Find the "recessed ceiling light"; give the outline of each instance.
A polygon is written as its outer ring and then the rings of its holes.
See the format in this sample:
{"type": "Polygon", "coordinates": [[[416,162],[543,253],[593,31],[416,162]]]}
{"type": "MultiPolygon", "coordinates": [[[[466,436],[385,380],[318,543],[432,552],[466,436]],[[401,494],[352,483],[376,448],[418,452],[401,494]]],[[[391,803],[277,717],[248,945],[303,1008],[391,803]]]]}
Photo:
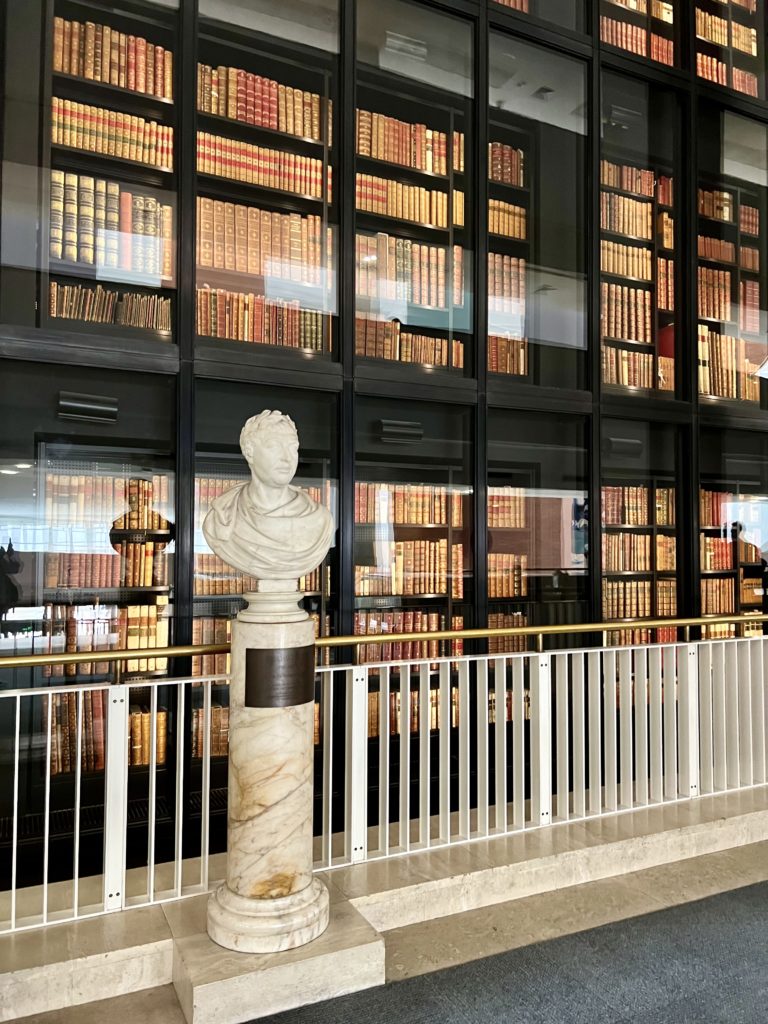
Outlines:
{"type": "Polygon", "coordinates": [[[17,475],[17,470],[13,469],[1,469],[0,473],[4,475],[17,475]]]}
{"type": "Polygon", "coordinates": [[[20,463],[16,464],[16,469],[27,469],[32,468],[32,464],[26,463],[20,463]]]}

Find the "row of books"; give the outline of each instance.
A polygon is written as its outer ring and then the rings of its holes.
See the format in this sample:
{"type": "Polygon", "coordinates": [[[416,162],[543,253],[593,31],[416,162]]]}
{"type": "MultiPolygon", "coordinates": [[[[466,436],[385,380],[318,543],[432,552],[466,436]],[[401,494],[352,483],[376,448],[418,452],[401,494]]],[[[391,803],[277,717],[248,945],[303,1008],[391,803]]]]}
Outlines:
{"type": "Polygon", "coordinates": [[[641,56],[649,56],[653,60],[670,66],[674,65],[674,41],[654,32],[648,33],[645,27],[632,24],[602,15],[600,21],[600,37],[602,42],[641,56]],[[650,36],[650,55],[647,51],[650,36]]]}
{"type": "Polygon", "coordinates": [[[420,306],[443,309],[449,306],[449,295],[454,306],[464,306],[463,249],[459,246],[447,247],[417,243],[380,232],[373,235],[356,235],[356,286],[358,296],[385,299],[402,299],[420,306]]]}
{"type": "MultiPolygon", "coordinates": [[[[257,579],[228,566],[218,555],[206,553],[196,553],[194,557],[194,596],[237,595],[257,589],[257,579]]],[[[327,593],[330,588],[329,573],[321,566],[299,580],[299,589],[303,592],[311,592],[316,593],[321,591],[321,582],[325,577],[325,589],[327,593]]]]}
{"type": "MultiPolygon", "coordinates": [[[[488,637],[488,653],[492,655],[506,653],[520,653],[528,650],[528,638],[524,636],[509,636],[505,637],[488,637]]],[[[525,612],[491,612],[488,616],[487,627],[493,629],[522,628],[528,626],[528,620],[525,612]]]]}
{"type": "Polygon", "coordinates": [[[519,314],[520,320],[520,333],[522,334],[525,312],[527,259],[489,252],[488,257],[488,311],[519,314]]]}
{"type": "Polygon", "coordinates": [[[529,5],[528,0],[495,0],[500,4],[514,10],[524,13],[529,13],[529,5]]]}
{"type": "Polygon", "coordinates": [[[711,190],[699,188],[697,206],[699,215],[722,222],[732,223],[734,219],[734,197],[730,192],[723,190],[711,190]]]}
{"type": "Polygon", "coordinates": [[[764,589],[762,579],[752,576],[745,576],[742,570],[739,580],[739,593],[740,611],[748,610],[761,611],[763,606],[764,589]]]}
{"type": "MultiPolygon", "coordinates": [[[[448,137],[446,132],[428,128],[425,124],[406,122],[393,117],[357,108],[356,113],[356,151],[359,155],[410,168],[444,176],[448,174],[448,137]]],[[[454,170],[460,170],[464,167],[461,158],[456,154],[461,152],[463,143],[458,132],[454,132],[452,139],[453,144],[454,170]]]]}
{"type": "MultiPolygon", "coordinates": [[[[210,706],[209,747],[208,753],[210,757],[227,757],[229,750],[229,706],[223,706],[217,702],[212,702],[210,706]]],[[[204,741],[206,726],[204,707],[193,707],[191,715],[192,734],[190,751],[192,759],[199,759],[203,757],[205,752],[204,741]]]]}
{"type": "Polygon", "coordinates": [[[729,46],[728,19],[707,13],[698,6],[695,13],[695,28],[697,37],[722,46],[729,46]]]}
{"type": "Polygon", "coordinates": [[[601,271],[619,276],[651,281],[652,277],[652,251],[648,248],[628,245],[603,239],[600,244],[601,248],[601,271]]]}
{"type": "Polygon", "coordinates": [[[636,485],[626,485],[620,486],[611,485],[602,487],[601,492],[602,522],[606,525],[650,525],[649,511],[650,492],[648,486],[636,485]]]}
{"type": "Polygon", "coordinates": [[[705,528],[729,526],[729,508],[735,500],[735,496],[732,492],[712,491],[702,488],[699,495],[699,507],[700,525],[705,528]]]}
{"type": "Polygon", "coordinates": [[[601,370],[603,384],[663,390],[674,390],[674,359],[670,357],[658,356],[655,373],[654,366],[655,355],[651,352],[636,352],[614,347],[608,342],[603,345],[601,353],[601,370]]]}
{"type": "MultiPolygon", "coordinates": [[[[227,644],[231,642],[231,636],[232,618],[220,616],[195,616],[192,621],[192,644],[196,646],[216,644],[227,644]]],[[[200,654],[192,656],[191,676],[207,676],[225,674],[230,671],[230,655],[226,653],[217,654],[200,654]]]]}
{"type": "Polygon", "coordinates": [[[657,220],[658,237],[659,245],[664,248],[670,250],[674,249],[674,219],[666,210],[659,213],[657,220]]]}
{"type": "Polygon", "coordinates": [[[153,474],[150,478],[104,473],[45,473],[44,507],[45,525],[51,527],[72,524],[84,525],[88,524],[103,525],[116,529],[139,529],[168,530],[169,524],[161,510],[168,510],[170,498],[170,477],[166,474],[153,474]]]}
{"type": "Polygon", "coordinates": [[[697,52],[696,57],[697,73],[700,78],[725,86],[730,86],[734,90],[753,97],[758,97],[758,77],[751,72],[735,67],[730,70],[730,83],[728,65],[714,57],[697,52]]]}
{"type": "Polygon", "coordinates": [[[750,280],[739,282],[739,329],[751,333],[760,333],[760,314],[761,308],[759,282],[750,280]]]}
{"type": "Polygon", "coordinates": [[[733,540],[719,537],[714,537],[702,534],[700,538],[700,571],[714,571],[731,570],[733,566],[733,540]]]}
{"type": "Polygon", "coordinates": [[[667,617],[674,618],[677,614],[677,587],[675,579],[660,579],[656,581],[656,607],[655,614],[660,617],[667,617]]]}
{"type": "MultiPolygon", "coordinates": [[[[145,705],[131,704],[129,714],[129,766],[146,766],[150,764],[152,748],[152,717],[150,709],[145,705]]],[[[158,708],[155,726],[155,765],[164,765],[166,761],[167,737],[167,713],[166,709],[158,708]]]]}
{"type": "Polygon", "coordinates": [[[731,321],[731,271],[719,270],[699,266],[697,270],[698,294],[698,316],[723,321],[731,321]]]}
{"type": "Polygon", "coordinates": [[[600,229],[627,236],[649,240],[653,239],[653,207],[650,203],[609,192],[602,191],[600,198],[600,229]]]}
{"type": "Polygon", "coordinates": [[[384,359],[394,361],[460,369],[464,367],[464,342],[459,339],[417,334],[404,330],[399,320],[388,321],[365,317],[355,317],[355,356],[384,359]]]}
{"type": "Polygon", "coordinates": [[[633,341],[650,344],[653,340],[653,315],[651,305],[652,294],[649,290],[605,282],[601,283],[601,337],[633,341]]]}
{"type": "Polygon", "coordinates": [[[709,578],[700,580],[701,604],[702,614],[735,614],[735,597],[733,581],[730,577],[724,578],[709,578]]]}
{"type": "Polygon", "coordinates": [[[489,218],[488,229],[491,234],[522,240],[527,239],[526,210],[522,207],[499,200],[489,199],[489,218]]]}
{"type": "Polygon", "coordinates": [[[74,553],[48,552],[44,557],[44,587],[49,588],[70,588],[74,589],[163,587],[168,585],[168,561],[163,544],[145,541],[140,543],[121,542],[115,545],[118,554],[74,553]]]}
{"type": "Polygon", "coordinates": [[[320,352],[329,352],[331,348],[331,323],[329,314],[316,310],[302,308],[300,300],[267,299],[262,295],[229,291],[204,285],[196,289],[196,327],[198,335],[243,342],[307,349],[320,352]]]}
{"type": "Polygon", "coordinates": [[[674,185],[672,177],[663,175],[659,175],[656,184],[656,197],[659,204],[662,205],[672,207],[674,199],[674,185]]]}
{"type": "Polygon", "coordinates": [[[526,527],[526,489],[522,487],[502,486],[503,487],[489,486],[487,494],[488,507],[487,512],[487,524],[489,528],[508,528],[521,529],[526,527]]]}
{"type": "MultiPolygon", "coordinates": [[[[409,633],[433,633],[446,630],[447,618],[441,612],[417,609],[390,611],[357,611],[354,617],[354,636],[364,636],[409,633]]],[[[404,661],[443,657],[450,655],[459,656],[463,655],[463,640],[427,640],[389,641],[381,643],[357,645],[356,658],[358,664],[377,662],[404,661]]],[[[450,620],[452,630],[463,630],[464,618],[460,615],[453,615],[450,620]]]]}
{"type": "Polygon", "coordinates": [[[162,277],[166,281],[174,276],[173,205],[163,203],[153,194],[141,193],[112,181],[51,169],[50,190],[49,249],[51,258],[103,267],[118,268],[162,277]]]}
{"type": "Polygon", "coordinates": [[[630,579],[628,580],[603,580],[602,591],[602,602],[603,616],[605,621],[623,618],[649,618],[652,614],[652,588],[651,581],[630,579]]]}
{"type": "MultiPolygon", "coordinates": [[[[355,180],[355,204],[357,210],[438,228],[445,229],[449,226],[449,194],[444,191],[426,188],[372,175],[357,173],[355,180]]],[[[463,201],[463,193],[453,192],[453,223],[458,226],[463,225],[463,202],[459,202],[459,195],[463,201]]]]}
{"type": "MultiPolygon", "coordinates": [[[[38,653],[67,653],[94,652],[94,661],[76,665],[50,666],[43,668],[43,675],[47,677],[105,674],[109,672],[108,662],[98,662],[97,651],[102,650],[138,650],[169,646],[168,597],[159,594],[151,604],[119,606],[113,604],[79,605],[45,604],[44,609],[43,628],[46,648],[38,653]]],[[[124,661],[126,672],[161,671],[167,670],[167,658],[143,658],[124,661]]]]}
{"type": "MultiPolygon", "coordinates": [[[[316,158],[257,145],[204,132],[197,132],[196,160],[198,173],[205,174],[251,185],[303,196],[322,201],[324,173],[323,161],[316,158]]],[[[327,166],[325,176],[327,197],[330,202],[332,169],[327,166]]]]}
{"type": "MultiPolygon", "coordinates": [[[[47,738],[49,710],[50,706],[50,749],[48,775],[53,776],[75,772],[77,767],[78,747],[78,719],[80,723],[80,766],[82,772],[103,770],[105,766],[105,705],[108,695],[102,690],[83,691],[79,706],[77,692],[53,694],[42,698],[42,731],[47,738]]],[[[163,712],[165,722],[167,715],[163,712]]]]}
{"type": "Polygon", "coordinates": [[[525,155],[523,150],[501,142],[490,142],[488,146],[489,180],[522,188],[525,184],[525,155]]]}
{"type": "Polygon", "coordinates": [[[329,279],[333,269],[332,228],[323,229],[321,216],[311,214],[284,213],[198,196],[196,200],[196,260],[199,269],[216,269],[318,285],[329,279]]]}
{"type": "Polygon", "coordinates": [[[655,490],[655,520],[657,525],[664,526],[671,526],[675,525],[676,519],[676,489],[673,487],[657,487],[655,490]]]}
{"type": "Polygon", "coordinates": [[[440,485],[355,482],[355,522],[361,524],[444,525],[463,526],[463,494],[460,490],[440,485]]]}
{"type": "Polygon", "coordinates": [[[653,170],[624,164],[617,164],[605,159],[600,160],[600,184],[653,199],[656,179],[653,170]]]}
{"type": "Polygon", "coordinates": [[[673,627],[659,627],[655,629],[642,629],[610,631],[606,632],[606,641],[608,646],[619,646],[646,645],[655,642],[660,644],[667,643],[673,643],[677,641],[677,630],[673,627]]]}
{"type": "Polygon", "coordinates": [[[450,579],[452,598],[457,599],[463,598],[463,544],[450,544],[451,554],[450,578],[448,569],[448,542],[446,538],[435,541],[418,540],[408,541],[384,541],[376,544],[374,550],[377,561],[375,565],[355,565],[355,596],[399,596],[442,595],[448,593],[448,583],[450,579]]]}
{"type": "Polygon", "coordinates": [[[755,28],[747,26],[733,20],[731,27],[731,36],[733,48],[743,53],[756,57],[758,56],[758,50],[757,33],[755,28]]]}
{"type": "Polygon", "coordinates": [[[759,271],[760,266],[759,249],[742,244],[740,247],[740,265],[742,269],[755,272],[759,271]]]}
{"type": "Polygon", "coordinates": [[[172,303],[169,297],[134,292],[122,289],[109,289],[102,286],[73,285],[51,280],[49,284],[49,316],[54,319],[68,319],[91,323],[137,328],[145,330],[168,332],[172,331],[172,303]]]}
{"type": "Polygon", "coordinates": [[[755,236],[759,235],[759,209],[742,203],[739,208],[739,224],[741,232],[755,236]]]}
{"type": "Polygon", "coordinates": [[[660,310],[669,311],[674,311],[675,305],[674,260],[659,257],[657,263],[657,306],[660,310]]]}
{"type": "Polygon", "coordinates": [[[488,336],[488,351],[487,355],[489,372],[510,375],[525,376],[528,372],[528,342],[526,338],[513,336],[510,332],[510,336],[493,334],[488,336]]]}
{"type": "Polygon", "coordinates": [[[488,599],[524,597],[528,594],[527,576],[528,556],[524,554],[520,555],[509,553],[488,553],[488,599]]]}
{"type": "Polygon", "coordinates": [[[656,540],[656,569],[659,571],[673,571],[676,567],[676,538],[673,536],[658,534],[656,540]]]}
{"type": "Polygon", "coordinates": [[[699,257],[713,261],[732,264],[736,262],[736,248],[734,243],[723,239],[699,235],[697,241],[697,252],[699,257]]]}
{"type": "Polygon", "coordinates": [[[116,157],[163,170],[173,170],[173,128],[143,117],[53,96],[51,112],[51,142],[55,145],[116,157]]]}
{"type": "Polygon", "coordinates": [[[757,376],[758,364],[751,361],[747,355],[747,344],[744,339],[712,331],[704,325],[698,325],[698,377],[700,394],[756,402],[760,401],[760,382],[757,376]]]}
{"type": "Polygon", "coordinates": [[[647,572],[653,570],[652,539],[650,534],[639,534],[626,532],[608,533],[603,533],[601,537],[602,551],[602,564],[604,572],[647,572]]]}
{"type": "MultiPolygon", "coordinates": [[[[321,141],[321,96],[317,93],[279,83],[275,80],[239,68],[223,65],[215,67],[197,62],[197,111],[317,141],[321,141]]],[[[331,103],[327,101],[330,146],[331,103]]]]}
{"type": "Polygon", "coordinates": [[[171,51],[148,41],[145,37],[121,32],[108,25],[88,21],[83,23],[54,16],[52,62],[53,71],[169,100],[173,99],[173,56],[171,51]]]}

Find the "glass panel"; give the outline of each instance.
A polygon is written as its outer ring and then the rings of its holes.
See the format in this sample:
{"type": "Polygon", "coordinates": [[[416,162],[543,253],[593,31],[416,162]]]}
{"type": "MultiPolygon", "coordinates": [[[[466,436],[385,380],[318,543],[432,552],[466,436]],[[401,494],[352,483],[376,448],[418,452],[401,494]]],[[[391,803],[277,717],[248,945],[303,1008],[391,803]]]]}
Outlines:
{"type": "MultiPolygon", "coordinates": [[[[335,395],[206,380],[198,385],[196,401],[196,434],[194,546],[194,602],[193,643],[223,643],[230,639],[231,621],[245,604],[240,595],[253,587],[255,581],[227,565],[210,550],[202,531],[203,521],[214,500],[225,491],[250,479],[250,471],[240,451],[239,434],[246,420],[263,409],[277,406],[296,423],[300,441],[299,464],[293,483],[327,506],[338,520],[337,416],[335,395]]],[[[216,684],[212,692],[212,754],[214,761],[212,779],[212,850],[226,849],[226,801],[229,705],[227,684],[216,684]]],[[[302,603],[315,624],[315,635],[328,635],[336,631],[338,610],[338,552],[334,544],[322,566],[299,582],[305,595],[302,603]]],[[[202,777],[202,690],[193,693],[190,742],[192,761],[190,787],[199,795],[202,777]]],[[[207,676],[228,671],[228,655],[203,655],[192,658],[192,675],[207,676]]],[[[315,743],[320,744],[319,703],[315,710],[315,743]]]]}
{"type": "Polygon", "coordinates": [[[675,52],[678,41],[676,0],[601,0],[600,35],[601,42],[666,65],[674,65],[676,61],[675,52]]]}
{"type": "Polygon", "coordinates": [[[356,148],[356,309],[355,350],[357,358],[409,365],[406,375],[417,373],[416,364],[429,370],[472,374],[471,328],[472,316],[471,277],[472,169],[471,164],[472,30],[467,22],[398,0],[358,0],[356,148]]]}
{"type": "Polygon", "coordinates": [[[236,350],[236,342],[299,351],[303,359],[328,356],[337,351],[335,230],[337,205],[331,182],[335,155],[333,139],[333,101],[336,85],[336,8],[333,2],[302,8],[300,24],[297,11],[269,2],[230,3],[225,0],[201,0],[197,79],[197,332],[200,342],[236,350]]]}
{"type": "MultiPolygon", "coordinates": [[[[493,628],[589,621],[588,538],[589,506],[587,486],[586,420],[581,417],[553,417],[537,414],[490,410],[488,424],[489,450],[488,491],[488,626],[493,628]]],[[[489,641],[489,653],[527,649],[526,639],[512,637],[489,641]]],[[[570,646],[568,636],[552,638],[556,646],[570,646]]]]}
{"type": "MultiPolygon", "coordinates": [[[[602,621],[630,622],[644,618],[675,618],[678,613],[678,570],[680,565],[676,525],[678,521],[677,480],[677,434],[675,428],[665,425],[606,419],[602,428],[602,457],[603,475],[601,495],[602,547],[602,621]]],[[[608,644],[617,645],[677,640],[677,629],[666,627],[654,630],[624,629],[606,634],[608,644]]]]}
{"type": "MultiPolygon", "coordinates": [[[[768,551],[768,446],[764,437],[755,433],[704,429],[701,440],[701,479],[699,500],[700,548],[700,587],[702,615],[768,613],[766,574],[768,551]]],[[[720,624],[705,628],[703,635],[715,637],[762,635],[763,625],[743,626],[720,624]]]]}
{"type": "Polygon", "coordinates": [[[768,354],[766,331],[766,188],[768,184],[768,133],[763,124],[702,104],[699,121],[698,264],[698,325],[699,393],[712,401],[726,399],[766,407],[765,365],[768,354]]]}
{"type": "Polygon", "coordinates": [[[586,303],[585,156],[586,112],[585,69],[581,63],[495,33],[490,40],[489,143],[488,366],[490,374],[510,375],[537,384],[576,388],[586,386],[586,303]]]}
{"type": "Polygon", "coordinates": [[[0,210],[0,322],[78,333],[82,339],[99,338],[98,344],[132,343],[139,338],[169,342],[173,338],[176,277],[176,214],[174,151],[176,107],[176,19],[170,3],[148,5],[140,12],[128,2],[98,9],[77,0],[56,0],[55,4],[7,4],[3,14],[4,76],[2,199],[0,210]],[[29,47],[30,39],[43,39],[43,48],[29,47]]]}
{"type": "Polygon", "coordinates": [[[669,91],[616,75],[603,75],[601,166],[601,304],[602,384],[623,389],[654,389],[672,396],[675,392],[676,314],[677,255],[679,244],[676,227],[677,142],[681,129],[677,98],[669,91]]]}
{"type": "Polygon", "coordinates": [[[561,27],[576,31],[585,31],[585,13],[583,0],[525,0],[496,0],[500,6],[553,23],[561,27]]]}
{"type": "MultiPolygon", "coordinates": [[[[173,454],[175,382],[143,375],[7,361],[0,375],[0,537],[0,602],[3,618],[0,642],[2,655],[93,652],[93,660],[84,664],[0,671],[0,686],[7,688],[110,682],[115,666],[99,659],[100,651],[135,649],[136,657],[120,663],[122,680],[131,683],[128,816],[131,826],[127,852],[129,866],[146,863],[150,740],[145,728],[152,695],[140,682],[169,674],[168,659],[152,656],[151,649],[172,644],[175,513],[175,483],[173,454]]],[[[51,761],[46,756],[48,707],[40,700],[23,700],[21,766],[19,790],[20,835],[25,835],[24,856],[19,858],[19,885],[42,882],[42,823],[46,778],[50,777],[51,809],[54,814],[50,847],[49,882],[71,875],[73,851],[77,714],[82,714],[81,770],[82,828],[80,871],[85,876],[101,870],[106,704],[101,691],[85,691],[79,711],[75,693],[61,693],[51,701],[51,761]]],[[[157,692],[157,820],[170,824],[176,786],[165,754],[174,728],[174,692],[162,687],[157,692]]],[[[0,771],[4,780],[0,819],[11,812],[12,703],[4,701],[0,771]]],[[[158,857],[172,854],[159,830],[156,836],[158,857]]]]}
{"type": "Polygon", "coordinates": [[[731,0],[730,4],[718,0],[706,0],[697,4],[695,25],[697,73],[699,77],[753,97],[765,98],[765,58],[764,54],[765,18],[763,0],[731,0]]]}

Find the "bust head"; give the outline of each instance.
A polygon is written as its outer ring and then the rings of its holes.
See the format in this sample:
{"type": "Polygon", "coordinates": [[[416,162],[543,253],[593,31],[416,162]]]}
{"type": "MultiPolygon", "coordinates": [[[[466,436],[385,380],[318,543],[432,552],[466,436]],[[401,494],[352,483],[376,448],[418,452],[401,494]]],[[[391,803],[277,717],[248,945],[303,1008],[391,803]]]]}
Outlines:
{"type": "Polygon", "coordinates": [[[276,410],[265,410],[259,414],[248,419],[241,430],[240,439],[240,447],[254,478],[267,488],[282,488],[289,484],[295,475],[298,463],[299,440],[295,425],[289,417],[276,410]]]}

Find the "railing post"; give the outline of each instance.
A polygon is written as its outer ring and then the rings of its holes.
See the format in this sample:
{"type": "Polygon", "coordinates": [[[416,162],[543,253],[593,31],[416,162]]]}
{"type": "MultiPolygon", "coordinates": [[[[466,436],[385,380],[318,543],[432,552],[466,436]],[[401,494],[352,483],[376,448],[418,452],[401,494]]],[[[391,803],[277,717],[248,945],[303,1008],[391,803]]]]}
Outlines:
{"type": "Polygon", "coordinates": [[[679,712],[678,718],[679,740],[679,796],[684,797],[695,797],[699,795],[700,745],[700,734],[698,682],[698,648],[695,643],[679,648],[680,654],[678,668],[678,690],[679,712]]]}
{"type": "Polygon", "coordinates": [[[550,655],[539,653],[531,662],[530,696],[531,706],[531,826],[547,825],[551,823],[552,785],[551,780],[552,761],[551,684],[551,672],[550,655]]]}
{"type": "Polygon", "coordinates": [[[125,871],[125,860],[127,812],[128,754],[129,694],[127,685],[114,685],[104,691],[108,701],[108,709],[106,727],[104,836],[103,901],[105,911],[122,909],[125,897],[123,886],[125,871]]]}
{"type": "MultiPolygon", "coordinates": [[[[351,862],[365,861],[367,854],[367,765],[368,729],[367,725],[368,705],[368,675],[366,666],[360,666],[347,671],[346,714],[346,775],[345,858],[351,862]]],[[[409,722],[407,716],[402,721],[409,722]]]]}

